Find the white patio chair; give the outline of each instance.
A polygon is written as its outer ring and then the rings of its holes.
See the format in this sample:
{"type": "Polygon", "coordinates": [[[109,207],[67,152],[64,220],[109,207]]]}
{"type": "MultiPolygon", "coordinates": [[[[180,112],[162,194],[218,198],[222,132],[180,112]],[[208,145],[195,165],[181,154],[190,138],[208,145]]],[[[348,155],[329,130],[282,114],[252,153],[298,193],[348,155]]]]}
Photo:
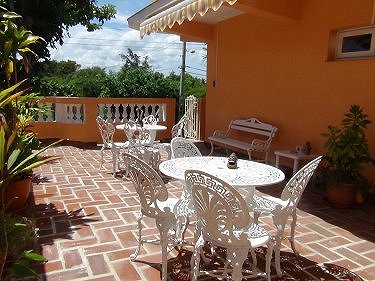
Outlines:
{"type": "Polygon", "coordinates": [[[192,157],[195,156],[203,156],[198,148],[191,140],[180,137],[176,137],[171,140],[171,144],[172,158],[192,157]]]}
{"type": "Polygon", "coordinates": [[[169,198],[165,184],[156,171],[148,164],[136,157],[128,153],[123,153],[123,159],[128,172],[138,194],[141,207],[140,214],[138,221],[138,246],[134,254],[130,256],[131,262],[136,259],[143,243],[151,243],[160,242],[162,249],[162,280],[167,281],[167,263],[168,245],[172,247],[184,241],[179,240],[182,227],[180,218],[191,216],[194,212],[183,199],[169,198]],[[142,239],[142,220],[143,216],[155,219],[156,226],[159,230],[160,236],[160,240],[146,240],[142,239]]]}
{"type": "MultiPolygon", "coordinates": [[[[180,137],[176,137],[172,139],[170,144],[171,148],[171,158],[180,158],[187,157],[202,156],[201,152],[200,151],[197,146],[195,146],[193,142],[191,140],[180,137]]],[[[191,203],[188,203],[192,205],[191,196],[191,191],[186,185],[185,181],[182,181],[183,187],[183,197],[191,203]]],[[[190,222],[188,217],[185,223],[186,228],[183,231],[182,236],[184,237],[186,231],[189,224],[190,222]]]]}
{"type": "Polygon", "coordinates": [[[322,156],[319,156],[300,169],[288,182],[282,191],[281,198],[277,198],[272,196],[260,196],[254,195],[253,199],[254,203],[253,207],[255,223],[257,223],[260,215],[272,215],[274,224],[275,224],[277,232],[274,236],[275,244],[275,262],[277,273],[281,277],[280,260],[280,253],[281,241],[287,238],[290,242],[293,253],[298,254],[296,250],[294,241],[296,224],[297,222],[297,206],[305,188],[321,160],[322,156]],[[284,236],[285,227],[289,217],[292,217],[292,221],[290,225],[290,236],[284,236]]]}
{"type": "MultiPolygon", "coordinates": [[[[153,144],[154,147],[159,149],[159,151],[160,151],[164,150],[167,154],[167,158],[170,159],[171,157],[171,151],[170,144],[168,143],[163,143],[159,141],[154,141],[153,144]]],[[[154,115],[149,115],[143,118],[142,121],[143,125],[156,125],[158,122],[158,118],[156,117],[158,113],[158,112],[154,115]]],[[[153,133],[156,134],[156,132],[153,133]]]]}
{"type": "Polygon", "coordinates": [[[129,142],[128,152],[143,160],[144,161],[155,169],[157,169],[161,159],[159,148],[152,145],[150,137],[150,132],[139,124],[133,121],[129,121],[125,124],[124,131],[126,136],[129,142]]]}
{"type": "Polygon", "coordinates": [[[125,123],[124,128],[124,132],[130,144],[130,146],[142,146],[146,145],[150,142],[149,139],[149,134],[148,130],[144,129],[139,123],[132,120],[130,120],[125,123]]]}
{"type": "Polygon", "coordinates": [[[268,280],[270,280],[270,267],[273,249],[273,243],[269,235],[265,229],[257,224],[253,223],[246,203],[237,190],[228,184],[213,176],[204,172],[195,170],[187,170],[185,173],[185,181],[192,191],[192,196],[198,221],[197,220],[195,235],[195,248],[191,261],[192,273],[191,280],[195,281],[202,274],[206,274],[218,278],[228,279],[228,275],[231,274],[231,280],[240,281],[244,277],[243,272],[247,277],[260,275],[257,269],[257,261],[254,249],[261,246],[267,245],[266,264],[266,275],[268,280]],[[215,270],[211,272],[200,269],[200,261],[201,251],[207,241],[214,250],[218,247],[226,249],[226,260],[222,270],[215,270]],[[249,250],[252,258],[252,265],[251,270],[244,271],[242,268],[244,261],[248,258],[249,250]]]}
{"type": "Polygon", "coordinates": [[[109,149],[110,149],[112,154],[112,159],[109,161],[112,162],[112,172],[115,176],[116,171],[119,167],[119,156],[121,151],[129,147],[129,142],[114,142],[113,139],[115,129],[114,125],[105,121],[102,117],[98,116],[96,120],[98,125],[98,128],[100,132],[102,138],[103,144],[101,150],[101,161],[99,169],[101,169],[102,168],[105,161],[104,156],[104,150],[109,149]]]}
{"type": "Polygon", "coordinates": [[[158,119],[153,115],[149,115],[145,117],[142,120],[143,125],[148,124],[152,125],[156,125],[158,123],[158,119]]]}
{"type": "Polygon", "coordinates": [[[187,116],[185,113],[180,119],[172,128],[171,132],[172,138],[179,137],[184,137],[185,135],[184,131],[186,126],[185,124],[187,120],[187,116]]]}

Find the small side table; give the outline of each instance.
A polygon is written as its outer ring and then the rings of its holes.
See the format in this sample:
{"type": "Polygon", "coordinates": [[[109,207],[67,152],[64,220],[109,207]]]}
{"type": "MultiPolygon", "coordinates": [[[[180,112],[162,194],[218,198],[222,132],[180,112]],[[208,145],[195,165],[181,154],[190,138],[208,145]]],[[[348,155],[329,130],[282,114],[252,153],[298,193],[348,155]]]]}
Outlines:
{"type": "Polygon", "coordinates": [[[279,160],[280,156],[283,157],[291,159],[293,159],[293,175],[298,171],[299,163],[300,160],[312,160],[319,156],[316,156],[318,155],[299,153],[291,151],[275,151],[276,159],[276,168],[279,168],[279,160]]]}

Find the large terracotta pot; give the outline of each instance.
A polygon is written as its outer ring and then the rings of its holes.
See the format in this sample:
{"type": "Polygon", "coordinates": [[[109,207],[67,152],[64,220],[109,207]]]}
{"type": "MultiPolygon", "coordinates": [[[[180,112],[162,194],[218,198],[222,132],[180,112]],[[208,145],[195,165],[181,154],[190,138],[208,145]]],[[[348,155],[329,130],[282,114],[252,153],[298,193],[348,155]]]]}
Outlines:
{"type": "Polygon", "coordinates": [[[343,208],[348,208],[353,206],[356,201],[357,190],[355,186],[353,184],[343,183],[338,183],[340,184],[332,185],[328,186],[326,192],[328,201],[332,203],[334,207],[343,208]]]}
{"type": "Polygon", "coordinates": [[[4,195],[4,202],[6,207],[7,205],[7,210],[12,211],[12,212],[17,211],[23,208],[25,205],[28,199],[31,189],[31,181],[32,179],[33,178],[29,177],[24,179],[18,180],[14,182],[7,187],[5,188],[4,195]]]}

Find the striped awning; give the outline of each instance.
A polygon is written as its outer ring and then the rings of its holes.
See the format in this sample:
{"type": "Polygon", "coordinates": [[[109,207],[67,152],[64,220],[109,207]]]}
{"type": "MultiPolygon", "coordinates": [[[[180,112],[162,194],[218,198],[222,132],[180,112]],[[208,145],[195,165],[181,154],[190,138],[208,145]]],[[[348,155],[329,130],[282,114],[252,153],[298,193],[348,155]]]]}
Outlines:
{"type": "Polygon", "coordinates": [[[180,26],[187,18],[190,22],[198,13],[200,16],[204,16],[210,8],[214,11],[219,10],[223,3],[227,3],[232,6],[238,0],[185,0],[165,10],[160,12],[153,16],[147,19],[140,24],[140,34],[142,38],[146,34],[148,34],[159,31],[163,31],[167,26],[170,28],[177,22],[180,26]]]}

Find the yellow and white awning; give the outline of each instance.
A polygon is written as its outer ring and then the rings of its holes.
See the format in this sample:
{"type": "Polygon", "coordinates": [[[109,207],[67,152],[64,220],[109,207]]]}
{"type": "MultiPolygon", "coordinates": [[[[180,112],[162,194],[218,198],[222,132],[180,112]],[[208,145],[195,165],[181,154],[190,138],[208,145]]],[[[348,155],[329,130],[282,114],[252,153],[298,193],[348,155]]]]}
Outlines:
{"type": "Polygon", "coordinates": [[[142,38],[145,34],[149,34],[153,32],[162,31],[168,26],[170,29],[177,22],[180,26],[186,18],[190,21],[198,14],[203,17],[207,13],[210,8],[214,11],[219,10],[223,3],[227,3],[232,6],[238,0],[185,0],[147,19],[140,24],[140,34],[142,38]]]}

